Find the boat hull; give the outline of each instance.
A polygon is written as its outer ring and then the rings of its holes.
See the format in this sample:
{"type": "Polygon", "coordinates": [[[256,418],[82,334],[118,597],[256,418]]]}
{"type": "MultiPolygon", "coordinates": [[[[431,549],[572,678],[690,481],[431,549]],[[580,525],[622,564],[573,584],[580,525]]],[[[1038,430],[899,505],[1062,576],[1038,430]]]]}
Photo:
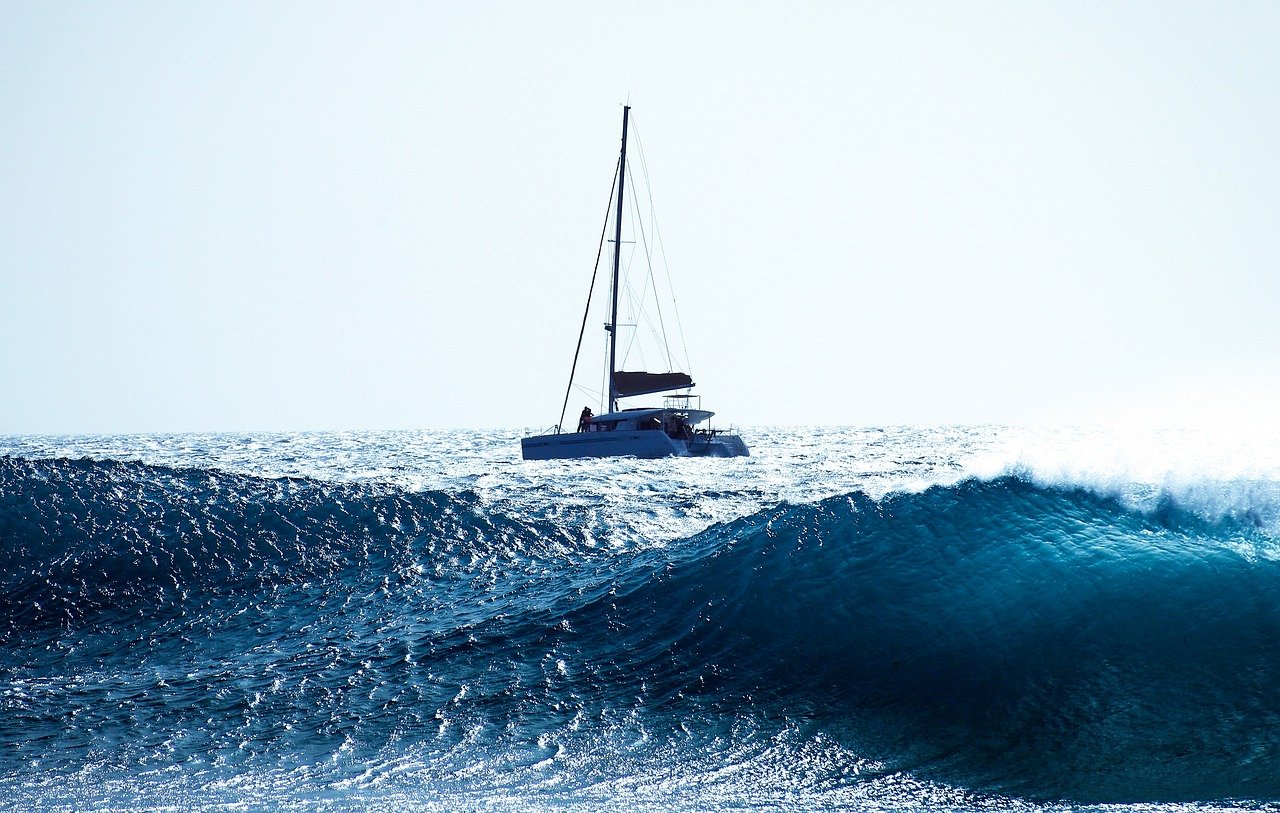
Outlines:
{"type": "Polygon", "coordinates": [[[621,430],[617,431],[565,433],[525,437],[521,442],[523,458],[527,460],[592,458],[599,457],[632,456],[639,458],[657,458],[671,456],[693,456],[726,457],[749,456],[748,448],[739,436],[719,433],[712,435],[695,434],[690,440],[673,439],[662,431],[646,430],[621,430]]]}

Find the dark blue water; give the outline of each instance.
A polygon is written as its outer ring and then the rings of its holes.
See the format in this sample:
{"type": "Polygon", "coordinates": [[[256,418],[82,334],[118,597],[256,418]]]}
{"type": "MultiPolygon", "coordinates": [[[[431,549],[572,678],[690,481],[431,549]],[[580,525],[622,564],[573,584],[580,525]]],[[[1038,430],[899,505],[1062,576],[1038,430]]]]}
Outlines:
{"type": "MultiPolygon", "coordinates": [[[[387,478],[255,477],[239,468],[29,455],[0,457],[0,712],[0,789],[16,807],[52,809],[273,808],[500,809],[1035,809],[1124,802],[1178,810],[1181,802],[1268,808],[1280,799],[1280,555],[1267,488],[1211,512],[1157,490],[1143,503],[1080,485],[1035,483],[1030,475],[959,479],[919,490],[851,488],[811,501],[772,500],[761,483],[738,483],[758,505],[722,522],[690,521],[690,532],[646,541],[643,520],[612,541],[607,526],[632,513],[696,514],[700,495],[675,480],[654,495],[631,487],[537,500],[555,469],[510,469],[534,481],[501,498],[508,485],[421,489],[387,478]]],[[[721,481],[704,499],[740,505],[745,497],[721,481]]],[[[580,464],[564,476],[580,480],[592,471],[580,464]]]]}

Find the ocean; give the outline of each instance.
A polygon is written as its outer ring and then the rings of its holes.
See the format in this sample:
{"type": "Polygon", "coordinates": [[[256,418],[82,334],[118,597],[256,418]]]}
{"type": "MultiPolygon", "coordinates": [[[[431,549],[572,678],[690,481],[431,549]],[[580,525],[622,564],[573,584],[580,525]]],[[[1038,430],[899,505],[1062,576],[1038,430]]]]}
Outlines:
{"type": "Polygon", "coordinates": [[[0,808],[13,810],[804,811],[1280,810],[1280,454],[1243,433],[986,427],[742,428],[751,458],[521,462],[517,431],[208,434],[0,437],[0,808]]]}

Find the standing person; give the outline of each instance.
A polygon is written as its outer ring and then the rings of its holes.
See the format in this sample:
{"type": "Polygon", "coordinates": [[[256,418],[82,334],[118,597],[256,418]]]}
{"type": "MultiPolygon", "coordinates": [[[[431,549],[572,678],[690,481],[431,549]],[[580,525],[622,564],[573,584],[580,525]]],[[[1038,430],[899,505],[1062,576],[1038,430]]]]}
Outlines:
{"type": "Polygon", "coordinates": [[[579,419],[578,432],[587,432],[590,424],[593,414],[589,407],[584,407],[579,419]]]}

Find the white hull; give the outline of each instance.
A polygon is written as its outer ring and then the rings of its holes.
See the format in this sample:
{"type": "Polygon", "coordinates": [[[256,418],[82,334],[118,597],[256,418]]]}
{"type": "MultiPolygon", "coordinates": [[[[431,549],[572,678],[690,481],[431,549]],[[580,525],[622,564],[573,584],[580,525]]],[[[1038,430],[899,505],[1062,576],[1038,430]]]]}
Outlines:
{"type": "Polygon", "coordinates": [[[527,460],[592,458],[597,457],[632,456],[639,458],[657,458],[671,456],[698,456],[725,457],[748,456],[750,451],[738,435],[696,433],[688,440],[674,439],[662,431],[646,430],[618,430],[616,431],[563,433],[526,437],[521,440],[523,458],[527,460]]]}

